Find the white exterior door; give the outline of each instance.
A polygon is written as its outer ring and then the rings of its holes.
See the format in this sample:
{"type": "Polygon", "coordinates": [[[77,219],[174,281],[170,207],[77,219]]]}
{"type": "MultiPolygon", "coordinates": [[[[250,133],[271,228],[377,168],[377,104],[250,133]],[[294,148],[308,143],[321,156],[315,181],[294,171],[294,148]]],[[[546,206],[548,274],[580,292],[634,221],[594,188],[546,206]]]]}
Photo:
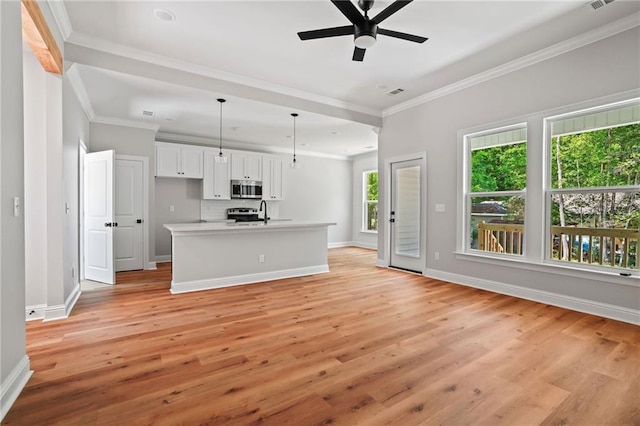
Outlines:
{"type": "Polygon", "coordinates": [[[143,212],[143,162],[138,160],[115,159],[115,221],[118,225],[113,228],[114,236],[114,259],[116,272],[123,271],[144,269],[144,262],[143,255],[144,251],[143,212]]]}
{"type": "Polygon", "coordinates": [[[115,284],[115,275],[113,249],[114,211],[113,207],[114,201],[114,161],[115,151],[106,151],[86,154],[84,167],[85,173],[84,179],[85,225],[84,236],[85,240],[84,245],[85,251],[84,256],[85,278],[109,284],[115,284]]]}
{"type": "Polygon", "coordinates": [[[422,187],[422,166],[420,160],[411,160],[391,164],[391,177],[390,246],[390,266],[416,272],[422,273],[424,264],[424,249],[422,245],[422,231],[421,227],[422,221],[422,187]]]}

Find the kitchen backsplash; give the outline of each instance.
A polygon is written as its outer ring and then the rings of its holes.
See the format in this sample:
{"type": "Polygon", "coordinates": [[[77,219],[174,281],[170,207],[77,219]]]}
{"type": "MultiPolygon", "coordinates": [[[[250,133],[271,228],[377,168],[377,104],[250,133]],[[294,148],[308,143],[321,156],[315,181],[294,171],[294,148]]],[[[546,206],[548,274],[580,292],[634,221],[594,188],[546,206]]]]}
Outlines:
{"type": "MultiPolygon", "coordinates": [[[[259,208],[260,200],[246,200],[239,199],[235,200],[201,200],[201,209],[200,220],[208,220],[227,219],[227,209],[237,207],[248,207],[259,208]]],[[[279,202],[268,202],[268,213],[270,218],[275,219],[279,218],[279,202]]]]}

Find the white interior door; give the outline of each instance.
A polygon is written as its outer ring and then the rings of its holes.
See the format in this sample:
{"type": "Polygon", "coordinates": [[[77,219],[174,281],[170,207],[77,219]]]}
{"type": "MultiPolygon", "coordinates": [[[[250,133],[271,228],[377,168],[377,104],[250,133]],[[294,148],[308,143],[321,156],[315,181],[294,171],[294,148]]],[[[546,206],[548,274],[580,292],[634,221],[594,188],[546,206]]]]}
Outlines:
{"type": "Polygon", "coordinates": [[[114,150],[85,154],[84,200],[85,206],[84,254],[85,274],[85,279],[111,284],[115,284],[115,276],[113,250],[114,211],[113,207],[114,179],[114,150]]]}
{"type": "Polygon", "coordinates": [[[390,247],[390,266],[422,273],[424,263],[424,250],[422,246],[422,231],[421,227],[422,209],[422,168],[421,159],[391,163],[391,191],[390,234],[391,238],[390,247]]]}
{"type": "Polygon", "coordinates": [[[143,213],[143,161],[116,158],[115,163],[115,221],[118,225],[113,229],[114,235],[114,259],[116,272],[132,270],[140,270],[144,268],[143,254],[144,250],[143,213]]]}

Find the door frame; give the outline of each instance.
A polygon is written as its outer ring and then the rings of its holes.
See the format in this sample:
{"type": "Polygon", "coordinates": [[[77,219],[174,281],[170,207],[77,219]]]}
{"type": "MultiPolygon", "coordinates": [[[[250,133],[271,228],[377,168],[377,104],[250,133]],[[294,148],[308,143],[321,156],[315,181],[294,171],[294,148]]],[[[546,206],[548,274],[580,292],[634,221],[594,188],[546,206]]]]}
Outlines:
{"type": "Polygon", "coordinates": [[[390,267],[391,261],[391,229],[389,225],[391,206],[391,193],[392,175],[391,168],[392,164],[406,161],[417,160],[420,162],[421,172],[421,205],[422,213],[420,221],[421,236],[420,236],[422,263],[422,275],[426,273],[427,265],[426,245],[427,243],[427,216],[428,212],[427,205],[427,156],[426,151],[422,151],[414,153],[386,158],[384,162],[384,215],[383,219],[384,227],[384,241],[383,266],[390,267]]]}
{"type": "Polygon", "coordinates": [[[141,161],[143,166],[142,176],[143,204],[143,264],[144,270],[156,269],[155,264],[151,265],[149,258],[149,161],[148,157],[131,155],[119,154],[116,153],[115,160],[141,161]]]}

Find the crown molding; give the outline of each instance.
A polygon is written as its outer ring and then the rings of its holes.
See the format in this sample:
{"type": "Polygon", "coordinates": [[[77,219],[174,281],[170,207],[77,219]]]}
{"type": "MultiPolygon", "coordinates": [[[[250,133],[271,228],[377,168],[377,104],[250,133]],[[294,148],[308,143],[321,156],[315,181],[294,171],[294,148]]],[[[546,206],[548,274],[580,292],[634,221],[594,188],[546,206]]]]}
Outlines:
{"type": "Polygon", "coordinates": [[[459,91],[535,64],[569,52],[636,27],[640,25],[640,11],[593,30],[571,38],[517,59],[440,88],[383,110],[382,114],[383,118],[459,91]]]}
{"type": "Polygon", "coordinates": [[[91,123],[104,124],[113,125],[143,129],[150,130],[157,132],[159,128],[159,125],[150,123],[127,119],[114,117],[104,116],[96,116],[91,120],[91,123]]]}
{"type": "MultiPolygon", "coordinates": [[[[218,148],[218,140],[216,139],[203,137],[192,135],[177,134],[168,132],[157,132],[155,140],[161,142],[183,143],[207,146],[213,148],[218,148]]],[[[267,154],[281,154],[292,155],[291,148],[283,148],[231,140],[225,140],[225,145],[223,149],[235,150],[235,149],[266,153],[267,154]]],[[[313,157],[350,161],[352,156],[347,156],[306,151],[296,150],[297,155],[313,157]]]]}
{"type": "Polygon", "coordinates": [[[281,94],[343,109],[370,115],[381,118],[381,110],[350,103],[344,101],[289,87],[237,74],[222,71],[180,60],[164,56],[106,41],[83,33],[73,32],[66,42],[80,46],[131,59],[207,77],[227,82],[281,94]]]}
{"type": "Polygon", "coordinates": [[[85,86],[81,78],[76,64],[72,64],[65,73],[75,93],[77,98],[87,117],[90,122],[96,117],[95,112],[92,106],[88,95],[86,91],[85,86]]]}
{"type": "Polygon", "coordinates": [[[66,41],[72,33],[73,29],[63,1],[61,0],[47,0],[47,4],[48,4],[54,17],[55,21],[64,41],[66,41]]]}

